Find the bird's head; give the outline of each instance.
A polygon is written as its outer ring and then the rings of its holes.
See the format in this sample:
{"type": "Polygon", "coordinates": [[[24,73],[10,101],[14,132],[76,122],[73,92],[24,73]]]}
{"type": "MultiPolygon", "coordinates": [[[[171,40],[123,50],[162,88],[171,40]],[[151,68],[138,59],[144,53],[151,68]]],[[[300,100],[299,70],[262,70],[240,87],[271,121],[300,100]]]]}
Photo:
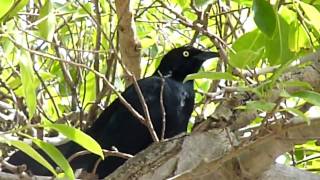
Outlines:
{"type": "Polygon", "coordinates": [[[183,81],[186,76],[190,74],[198,72],[202,64],[205,60],[210,59],[215,57],[219,57],[219,54],[217,52],[213,52],[205,51],[189,46],[185,46],[173,49],[169,52],[163,57],[161,62],[155,73],[156,75],[160,72],[163,76],[168,77],[170,77],[178,81],[183,81]]]}

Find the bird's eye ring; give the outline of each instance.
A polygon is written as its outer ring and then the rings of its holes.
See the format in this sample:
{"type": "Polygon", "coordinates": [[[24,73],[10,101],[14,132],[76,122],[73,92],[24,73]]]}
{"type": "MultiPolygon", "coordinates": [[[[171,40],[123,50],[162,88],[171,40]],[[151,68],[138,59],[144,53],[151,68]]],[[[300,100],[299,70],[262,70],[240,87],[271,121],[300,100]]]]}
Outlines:
{"type": "Polygon", "coordinates": [[[183,56],[185,57],[189,57],[189,52],[187,51],[183,51],[183,56]]]}

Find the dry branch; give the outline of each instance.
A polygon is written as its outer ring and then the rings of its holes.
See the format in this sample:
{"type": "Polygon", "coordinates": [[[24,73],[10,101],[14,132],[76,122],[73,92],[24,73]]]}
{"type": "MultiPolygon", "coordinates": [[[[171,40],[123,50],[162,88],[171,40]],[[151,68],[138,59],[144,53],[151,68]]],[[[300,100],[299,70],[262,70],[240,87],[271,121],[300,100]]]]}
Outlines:
{"type": "MultiPolygon", "coordinates": [[[[140,59],[141,45],[137,37],[135,28],[134,17],[131,7],[131,1],[129,0],[117,0],[115,1],[118,20],[118,25],[119,39],[121,58],[123,63],[136,78],[139,79],[141,70],[140,67],[140,59]]],[[[130,82],[132,82],[130,78],[126,78],[130,82]]]]}
{"type": "MultiPolygon", "coordinates": [[[[156,143],[143,152],[131,159],[107,178],[110,179],[126,179],[130,178],[145,179],[223,179],[257,179],[274,164],[275,158],[284,153],[291,150],[294,145],[303,143],[308,140],[320,138],[320,118],[311,119],[311,125],[308,125],[304,120],[297,117],[293,117],[282,121],[276,120],[264,127],[254,127],[247,132],[253,132],[250,138],[244,138],[240,139],[232,133],[234,132],[241,133],[239,129],[249,124],[251,120],[258,116],[257,112],[249,112],[233,109],[238,106],[247,97],[242,97],[240,92],[238,95],[223,102],[217,108],[213,116],[198,127],[196,131],[189,136],[177,138],[166,142],[156,143]],[[222,130],[226,127],[230,127],[233,131],[229,132],[222,130]]],[[[281,81],[296,80],[307,82],[312,86],[315,91],[320,92],[320,67],[318,57],[311,54],[305,57],[314,57],[314,59],[307,58],[313,61],[312,65],[306,66],[302,68],[291,68],[281,77],[281,81]]],[[[271,93],[268,102],[276,102],[280,97],[279,89],[276,87],[270,91],[271,93]]],[[[299,88],[287,88],[287,92],[294,92],[299,90],[299,88]]],[[[271,176],[264,176],[260,179],[267,179],[271,176]]]]}

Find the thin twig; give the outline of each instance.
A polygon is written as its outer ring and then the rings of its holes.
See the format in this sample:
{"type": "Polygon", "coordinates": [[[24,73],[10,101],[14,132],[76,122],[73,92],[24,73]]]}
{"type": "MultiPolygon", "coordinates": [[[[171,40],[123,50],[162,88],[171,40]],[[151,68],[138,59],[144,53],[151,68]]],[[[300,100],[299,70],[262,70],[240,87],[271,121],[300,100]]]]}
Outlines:
{"type": "Polygon", "coordinates": [[[165,136],[166,124],[166,115],[163,99],[164,99],[163,95],[164,91],[165,80],[161,73],[159,72],[158,72],[161,78],[161,82],[160,97],[160,104],[162,115],[162,125],[161,140],[164,140],[165,136]]]}
{"type": "Polygon", "coordinates": [[[44,57],[48,58],[48,59],[56,61],[61,62],[68,64],[86,69],[96,74],[101,78],[103,79],[103,80],[106,84],[117,96],[122,104],[135,116],[138,120],[142,122],[144,121],[144,117],[139,114],[126,100],[115,88],[106,78],[103,73],[98,72],[91,68],[83,64],[77,63],[72,61],[68,61],[60,58],[53,55],[44,53],[27,48],[23,46],[17,42],[10,36],[8,36],[8,37],[12,43],[16,45],[16,46],[25,50],[33,54],[44,57]]]}
{"type": "MultiPolygon", "coordinates": [[[[125,153],[124,153],[117,151],[112,151],[104,149],[101,151],[103,151],[104,157],[112,156],[117,157],[119,157],[125,159],[129,159],[133,157],[133,155],[125,153]]],[[[68,162],[70,163],[71,162],[76,158],[80,156],[88,155],[89,154],[93,154],[89,151],[87,150],[84,150],[77,152],[73,154],[68,158],[68,162]]]]}
{"type": "Polygon", "coordinates": [[[133,81],[133,84],[137,94],[139,98],[140,103],[143,109],[145,117],[143,122],[141,123],[143,124],[148,128],[150,135],[151,135],[154,142],[159,142],[159,139],[154,129],[147,105],[144,97],[138,83],[136,78],[118,58],[120,64],[125,71],[128,75],[133,81]]]}

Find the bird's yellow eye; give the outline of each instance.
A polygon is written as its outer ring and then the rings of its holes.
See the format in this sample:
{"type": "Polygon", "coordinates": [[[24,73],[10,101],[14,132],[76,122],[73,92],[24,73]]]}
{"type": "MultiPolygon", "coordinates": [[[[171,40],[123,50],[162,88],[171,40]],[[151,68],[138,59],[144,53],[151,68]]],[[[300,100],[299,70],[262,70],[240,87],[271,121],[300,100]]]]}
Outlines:
{"type": "Polygon", "coordinates": [[[183,56],[185,57],[189,57],[189,52],[187,51],[183,51],[183,56]]]}

